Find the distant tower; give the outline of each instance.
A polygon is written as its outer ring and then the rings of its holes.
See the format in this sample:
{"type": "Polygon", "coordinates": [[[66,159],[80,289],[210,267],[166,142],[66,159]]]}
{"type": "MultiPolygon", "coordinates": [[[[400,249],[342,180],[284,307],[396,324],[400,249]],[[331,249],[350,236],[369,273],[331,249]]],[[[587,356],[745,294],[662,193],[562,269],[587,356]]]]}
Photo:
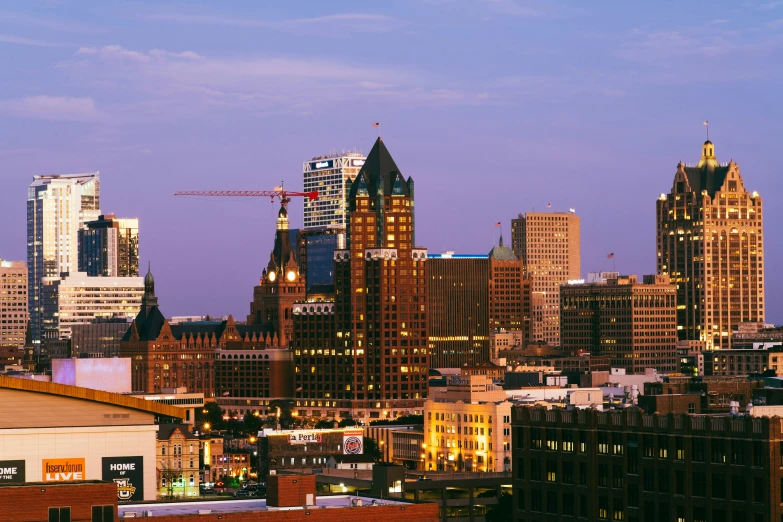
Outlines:
{"type": "Polygon", "coordinates": [[[700,161],[695,167],[678,164],[670,194],[661,194],[657,202],[657,268],[659,273],[669,275],[672,283],[677,285],[677,324],[679,340],[695,340],[704,342],[707,349],[731,348],[731,334],[742,322],[764,322],[764,277],[762,227],[762,199],[756,192],[750,193],[746,190],[738,165],[732,161],[721,165],[716,158],[713,143],[709,140],[703,143],[700,161]]]}
{"type": "Polygon", "coordinates": [[[288,347],[292,340],[293,329],[292,314],[293,302],[305,298],[305,279],[296,260],[295,251],[291,243],[287,205],[289,200],[283,198],[277,219],[275,241],[267,267],[263,272],[259,285],[254,288],[254,298],[250,305],[250,313],[247,320],[249,324],[263,325],[273,337],[277,335],[277,347],[288,347]]]}
{"type": "Polygon", "coordinates": [[[117,218],[114,214],[100,215],[99,220],[86,222],[84,228],[79,231],[79,271],[86,273],[90,276],[131,277],[139,275],[139,226],[137,218],[117,218]]]}

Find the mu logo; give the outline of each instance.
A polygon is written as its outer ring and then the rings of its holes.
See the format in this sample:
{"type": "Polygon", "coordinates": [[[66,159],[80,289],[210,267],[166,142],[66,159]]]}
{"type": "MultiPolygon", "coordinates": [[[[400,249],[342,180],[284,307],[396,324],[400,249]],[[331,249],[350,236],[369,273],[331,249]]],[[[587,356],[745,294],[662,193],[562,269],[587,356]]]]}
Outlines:
{"type": "Polygon", "coordinates": [[[123,478],[119,479],[114,479],[114,481],[117,485],[118,496],[119,500],[128,500],[132,497],[136,490],[137,489],[133,486],[128,478],[123,478]]]}

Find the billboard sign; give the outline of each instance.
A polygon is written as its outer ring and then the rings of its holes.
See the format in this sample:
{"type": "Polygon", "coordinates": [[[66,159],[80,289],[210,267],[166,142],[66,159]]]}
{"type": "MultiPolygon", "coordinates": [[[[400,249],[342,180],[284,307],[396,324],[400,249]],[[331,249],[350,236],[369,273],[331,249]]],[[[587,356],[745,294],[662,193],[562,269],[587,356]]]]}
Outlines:
{"type": "Polygon", "coordinates": [[[102,479],[105,481],[112,481],[116,483],[117,487],[118,502],[140,501],[144,500],[143,483],[143,456],[130,456],[128,457],[104,457],[102,460],[102,479]]]}
{"type": "Polygon", "coordinates": [[[322,442],[322,432],[316,432],[303,430],[290,433],[287,435],[288,439],[288,443],[292,445],[316,444],[322,442]]]}
{"type": "Polygon", "coordinates": [[[313,170],[318,170],[322,169],[333,168],[333,160],[321,160],[323,161],[311,162],[310,165],[310,169],[313,170]]]}
{"type": "Polygon", "coordinates": [[[345,430],[343,433],[343,454],[363,454],[363,430],[345,430]]]}
{"type": "Polygon", "coordinates": [[[25,483],[25,460],[9,460],[7,461],[0,461],[0,483],[25,483]]]}
{"type": "Polygon", "coordinates": [[[360,159],[352,159],[351,161],[351,165],[360,167],[364,165],[365,161],[366,160],[360,159]]]}
{"type": "Polygon", "coordinates": [[[85,480],[86,476],[85,458],[68,458],[66,459],[43,459],[42,464],[42,476],[44,482],[59,482],[80,481],[85,480]]]}

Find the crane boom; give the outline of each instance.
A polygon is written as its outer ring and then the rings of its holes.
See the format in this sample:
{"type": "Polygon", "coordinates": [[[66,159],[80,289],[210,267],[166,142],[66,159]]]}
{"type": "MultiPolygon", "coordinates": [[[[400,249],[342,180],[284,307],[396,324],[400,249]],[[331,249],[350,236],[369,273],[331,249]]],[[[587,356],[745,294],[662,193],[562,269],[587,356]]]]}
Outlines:
{"type": "Polygon", "coordinates": [[[282,190],[262,191],[238,191],[226,190],[224,191],[178,191],[173,194],[176,196],[218,196],[241,197],[268,197],[273,198],[277,197],[282,200],[291,197],[306,197],[310,200],[314,200],[318,198],[318,191],[304,192],[299,192],[282,190]]]}

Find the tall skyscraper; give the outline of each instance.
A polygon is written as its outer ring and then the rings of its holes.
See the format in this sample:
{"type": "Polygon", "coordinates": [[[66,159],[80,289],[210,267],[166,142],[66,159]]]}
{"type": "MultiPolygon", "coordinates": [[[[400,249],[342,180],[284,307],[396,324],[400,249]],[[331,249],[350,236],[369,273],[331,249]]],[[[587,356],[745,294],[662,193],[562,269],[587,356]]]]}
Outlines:
{"type": "Polygon", "coordinates": [[[742,322],[764,322],[764,310],[762,201],[757,192],[747,192],[737,164],[732,161],[722,164],[717,161],[713,143],[707,140],[703,145],[699,163],[693,167],[679,162],[670,194],[661,194],[657,202],[657,268],[659,273],[668,275],[677,286],[678,334],[680,340],[696,340],[704,342],[707,349],[731,348],[731,334],[742,322]]]}
{"type": "Polygon", "coordinates": [[[579,350],[587,350],[593,355],[611,357],[611,367],[625,368],[629,373],[643,373],[646,368],[655,368],[661,372],[677,372],[676,355],[676,289],[665,275],[645,276],[641,284],[635,276],[616,277],[605,282],[568,284],[561,287],[561,349],[574,353],[579,350]]]}
{"type": "Polygon", "coordinates": [[[90,276],[131,277],[139,275],[139,227],[137,218],[117,218],[114,214],[100,215],[99,220],[86,222],[84,228],[78,231],[79,255],[79,271],[86,273],[90,276]]]}
{"type": "Polygon", "coordinates": [[[329,226],[327,227],[316,227],[300,230],[297,236],[297,250],[299,257],[300,269],[305,278],[307,293],[315,284],[320,288],[334,285],[334,250],[345,248],[345,227],[329,226]]]}
{"type": "Polygon", "coordinates": [[[512,244],[515,252],[525,266],[526,276],[531,282],[531,293],[532,335],[534,340],[543,340],[553,346],[560,346],[560,286],[571,280],[580,279],[580,219],[572,212],[541,212],[535,213],[519,214],[518,218],[512,220],[512,244]]]}
{"type": "Polygon", "coordinates": [[[100,191],[99,172],[84,174],[48,175],[34,177],[34,182],[28,187],[27,210],[27,218],[28,304],[32,341],[38,345],[41,339],[42,325],[42,282],[44,277],[57,277],[64,272],[76,272],[78,268],[78,232],[87,222],[96,220],[100,214],[100,191]]]}
{"type": "Polygon", "coordinates": [[[25,262],[13,262],[0,259],[0,359],[3,353],[13,353],[18,351],[20,356],[23,355],[23,349],[28,322],[28,302],[27,295],[28,291],[27,268],[25,262]]]}
{"type": "Polygon", "coordinates": [[[319,156],[303,163],[303,183],[304,191],[318,191],[319,197],[314,200],[304,199],[304,231],[316,227],[347,227],[347,212],[346,205],[348,189],[364,164],[366,158],[359,152],[347,152],[345,153],[319,156]]]}
{"type": "Polygon", "coordinates": [[[522,331],[523,344],[531,341],[531,281],[526,277],[524,264],[512,250],[504,244],[502,235],[498,244],[489,252],[489,326],[492,331],[504,330],[511,331],[522,331]]]}
{"type": "Polygon", "coordinates": [[[347,228],[347,248],[335,251],[335,303],[297,303],[294,307],[294,328],[298,333],[294,336],[296,372],[299,402],[327,402],[327,411],[351,411],[361,417],[376,418],[400,412],[420,411],[427,394],[428,357],[427,338],[427,249],[415,247],[414,219],[414,184],[412,178],[405,179],[380,138],[375,143],[355,180],[350,184],[346,202],[347,228]],[[325,322],[334,322],[334,334],[331,329],[325,322]]]}

